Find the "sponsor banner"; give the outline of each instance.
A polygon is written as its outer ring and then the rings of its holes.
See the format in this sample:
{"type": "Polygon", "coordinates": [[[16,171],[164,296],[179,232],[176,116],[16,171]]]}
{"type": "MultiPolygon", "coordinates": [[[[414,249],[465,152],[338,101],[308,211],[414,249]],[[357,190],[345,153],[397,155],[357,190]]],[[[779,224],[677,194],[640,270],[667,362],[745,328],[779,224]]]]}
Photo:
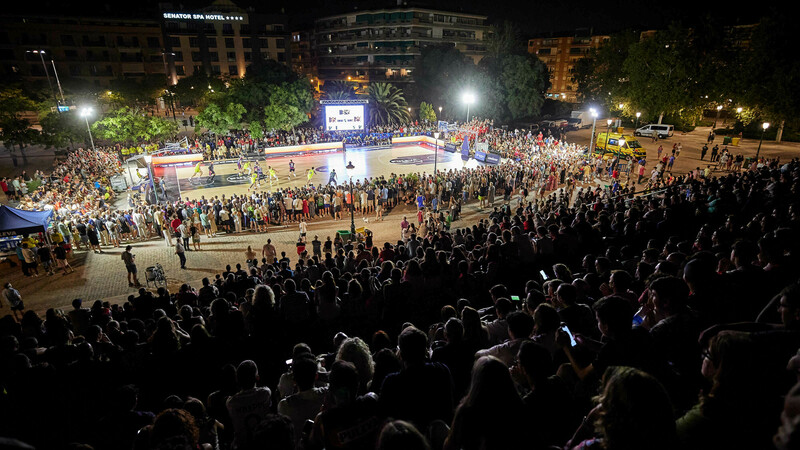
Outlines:
{"type": "Polygon", "coordinates": [[[445,143],[444,148],[445,151],[452,153],[456,153],[457,149],[456,145],[453,143],[445,143]]]}
{"type": "Polygon", "coordinates": [[[488,164],[495,164],[495,165],[500,163],[501,157],[499,154],[491,153],[487,153],[485,157],[485,162],[488,164]]]}
{"type": "Polygon", "coordinates": [[[485,162],[486,158],[486,153],[482,151],[478,151],[476,150],[474,157],[477,161],[481,162],[485,162]]]}

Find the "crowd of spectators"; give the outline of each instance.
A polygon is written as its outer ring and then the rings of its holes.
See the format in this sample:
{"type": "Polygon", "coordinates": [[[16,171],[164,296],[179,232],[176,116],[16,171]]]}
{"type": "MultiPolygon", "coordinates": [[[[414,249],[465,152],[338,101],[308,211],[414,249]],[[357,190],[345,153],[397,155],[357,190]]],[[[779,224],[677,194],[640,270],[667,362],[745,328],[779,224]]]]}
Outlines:
{"type": "Polygon", "coordinates": [[[523,195],[497,206],[488,201],[488,216],[467,227],[429,230],[385,242],[335,242],[296,259],[264,249],[260,260],[251,256],[194,286],[184,285],[177,292],[141,290],[121,305],[96,300],[89,309],[77,298],[71,311],[26,312],[19,323],[10,315],[0,319],[0,382],[3,388],[0,433],[45,448],[61,448],[76,442],[98,449],[283,448],[435,449],[536,448],[602,449],[797,448],[797,403],[800,336],[800,287],[797,283],[800,161],[771,161],[745,172],[713,177],[700,172],[680,176],[649,196],[613,195],[607,190],[576,189],[533,198],[523,191],[536,165],[515,164],[417,177],[412,191],[425,207],[460,179],[462,195],[476,179],[478,197],[489,196],[490,185],[510,196],[521,189],[523,195]]]}

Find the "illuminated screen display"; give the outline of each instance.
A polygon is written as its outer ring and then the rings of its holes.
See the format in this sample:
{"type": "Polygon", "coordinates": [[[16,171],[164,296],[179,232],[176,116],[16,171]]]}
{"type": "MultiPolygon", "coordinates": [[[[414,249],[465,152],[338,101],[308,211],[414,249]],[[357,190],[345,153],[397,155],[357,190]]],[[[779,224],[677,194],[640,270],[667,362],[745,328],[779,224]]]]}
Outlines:
{"type": "Polygon", "coordinates": [[[364,113],[364,105],[325,105],[325,122],[327,131],[343,131],[364,130],[364,124],[365,120],[364,113]]]}

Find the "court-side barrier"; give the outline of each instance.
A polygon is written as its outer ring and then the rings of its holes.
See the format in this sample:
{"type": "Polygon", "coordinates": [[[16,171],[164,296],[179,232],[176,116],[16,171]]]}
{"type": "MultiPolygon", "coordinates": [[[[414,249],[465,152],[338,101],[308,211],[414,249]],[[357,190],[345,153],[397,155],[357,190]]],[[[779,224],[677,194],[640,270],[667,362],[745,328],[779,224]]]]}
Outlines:
{"type": "MultiPolygon", "coordinates": [[[[335,151],[340,151],[342,148],[342,142],[328,142],[322,143],[276,147],[268,147],[258,153],[258,156],[288,156],[335,151]]],[[[157,156],[153,156],[152,161],[152,165],[162,165],[193,164],[203,161],[203,153],[191,153],[187,154],[176,154],[157,156]]],[[[421,135],[415,136],[392,137],[392,144],[425,144],[432,147],[437,145],[436,140],[432,137],[421,135]]],[[[445,141],[439,138],[437,147],[445,149],[445,141]]]]}

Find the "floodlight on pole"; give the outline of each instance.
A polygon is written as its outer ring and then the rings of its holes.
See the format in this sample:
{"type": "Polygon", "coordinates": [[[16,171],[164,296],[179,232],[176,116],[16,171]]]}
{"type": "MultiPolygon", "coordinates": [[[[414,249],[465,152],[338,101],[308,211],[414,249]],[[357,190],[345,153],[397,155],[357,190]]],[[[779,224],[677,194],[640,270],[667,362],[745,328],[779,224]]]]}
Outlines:
{"type": "Polygon", "coordinates": [[[610,133],[610,128],[612,123],[612,119],[607,119],[607,131],[605,141],[604,150],[604,154],[607,153],[607,149],[610,133]]]}
{"type": "Polygon", "coordinates": [[[769,128],[770,124],[769,122],[764,122],[762,125],[762,133],[757,150],[756,159],[756,165],[758,162],[759,156],[765,132],[769,128]]]}
{"type": "Polygon", "coordinates": [[[592,153],[596,145],[595,140],[596,120],[598,116],[597,112],[594,108],[590,108],[590,112],[593,118],[592,130],[591,135],[591,139],[589,149],[590,153],[592,153]]]}
{"type": "Polygon", "coordinates": [[[93,108],[86,106],[85,107],[81,107],[79,112],[80,116],[84,118],[87,126],[92,147],[93,150],[96,150],[88,120],[88,118],[93,112],[93,108]]]}
{"type": "Polygon", "coordinates": [[[469,121],[469,111],[470,105],[474,103],[475,101],[475,95],[471,92],[465,92],[462,96],[462,100],[467,106],[467,118],[466,122],[468,123],[469,121]]]}
{"type": "Polygon", "coordinates": [[[637,112],[635,113],[636,119],[634,129],[638,126],[638,121],[641,115],[641,112],[637,112]]]}

